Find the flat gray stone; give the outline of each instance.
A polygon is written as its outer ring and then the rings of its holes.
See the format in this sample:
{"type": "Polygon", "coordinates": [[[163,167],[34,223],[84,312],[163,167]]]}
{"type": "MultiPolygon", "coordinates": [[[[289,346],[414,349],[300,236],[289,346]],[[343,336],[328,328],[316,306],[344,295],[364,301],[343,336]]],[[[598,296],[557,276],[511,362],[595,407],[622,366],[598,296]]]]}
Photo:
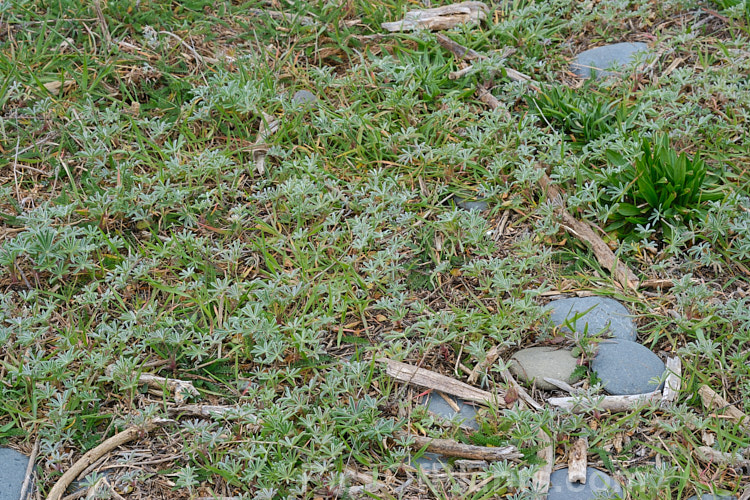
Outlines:
{"type": "Polygon", "coordinates": [[[700,497],[696,495],[691,496],[686,500],[736,500],[736,497],[729,495],[716,495],[708,493],[700,495],[700,497]]]}
{"type": "Polygon", "coordinates": [[[594,48],[585,51],[577,55],[571,65],[572,71],[582,78],[588,78],[595,74],[597,79],[605,78],[617,74],[617,69],[631,63],[637,54],[648,50],[648,44],[637,42],[633,43],[629,42],[624,42],[594,48]]]}
{"type": "Polygon", "coordinates": [[[19,500],[23,483],[24,482],[29,459],[30,458],[12,449],[6,448],[0,448],[0,480],[0,500],[19,500]]]}
{"type": "Polygon", "coordinates": [[[661,377],[665,370],[665,366],[658,356],[642,345],[634,342],[619,340],[607,340],[600,343],[598,351],[590,366],[598,375],[606,392],[613,395],[628,395],[649,393],[661,388],[650,381],[653,379],[661,377]]]}
{"type": "Polygon", "coordinates": [[[458,207],[468,211],[476,210],[479,211],[484,211],[488,209],[489,205],[486,201],[480,199],[476,200],[468,200],[458,195],[453,196],[455,203],[458,207]]]}
{"type": "Polygon", "coordinates": [[[619,498],[622,493],[622,489],[616,480],[615,480],[607,474],[594,468],[587,468],[586,479],[586,484],[574,483],[568,482],[568,469],[564,468],[553,472],[550,477],[550,485],[547,500],[584,500],[598,498],[619,498]]]}
{"type": "Polygon", "coordinates": [[[318,99],[316,95],[309,91],[305,90],[300,90],[295,92],[292,98],[295,103],[299,105],[308,104],[312,104],[316,103],[318,99]]]}
{"type": "Polygon", "coordinates": [[[450,406],[440,394],[433,392],[426,397],[424,403],[429,411],[445,419],[453,422],[457,422],[460,426],[476,430],[480,428],[476,420],[476,416],[477,412],[476,407],[460,399],[446,396],[456,403],[460,409],[458,413],[450,406]]]}
{"type": "Polygon", "coordinates": [[[447,457],[437,454],[429,452],[425,452],[422,456],[416,459],[412,460],[411,465],[415,468],[420,468],[425,471],[439,471],[450,467],[448,465],[447,457]]]}
{"type": "MultiPolygon", "coordinates": [[[[577,331],[582,333],[587,330],[589,334],[595,334],[605,330],[614,338],[632,341],[636,341],[636,328],[631,318],[630,312],[618,301],[605,297],[594,296],[590,297],[578,297],[555,300],[545,306],[545,310],[551,310],[550,320],[557,326],[562,326],[568,321],[577,331]],[[578,319],[574,321],[577,315],[578,319]]],[[[569,328],[563,326],[563,331],[570,332],[569,328]]]]}
{"type": "Polygon", "coordinates": [[[537,388],[545,390],[555,390],[557,387],[545,381],[545,377],[560,380],[570,384],[574,383],[579,379],[573,377],[573,371],[578,367],[578,358],[573,356],[570,350],[551,347],[533,347],[518,351],[511,358],[509,368],[512,374],[520,380],[529,384],[535,384],[537,388]]]}

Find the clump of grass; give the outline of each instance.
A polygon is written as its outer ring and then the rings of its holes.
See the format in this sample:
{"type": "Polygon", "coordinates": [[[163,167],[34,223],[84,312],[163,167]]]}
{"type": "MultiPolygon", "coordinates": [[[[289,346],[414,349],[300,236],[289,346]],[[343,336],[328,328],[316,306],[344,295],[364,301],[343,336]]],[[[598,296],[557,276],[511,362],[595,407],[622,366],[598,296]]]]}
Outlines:
{"type": "Polygon", "coordinates": [[[683,225],[697,219],[705,218],[707,211],[706,202],[718,200],[726,196],[716,179],[708,175],[707,163],[696,154],[691,158],[685,152],[679,153],[670,145],[668,136],[663,135],[653,140],[644,137],[640,142],[639,155],[632,161],[628,162],[622,154],[611,150],[606,152],[610,163],[623,167],[609,176],[609,186],[603,198],[612,206],[605,231],[615,231],[622,236],[627,236],[635,225],[659,227],[668,235],[675,225],[683,225]]]}
{"type": "Polygon", "coordinates": [[[546,87],[535,95],[528,94],[526,98],[532,111],[540,115],[546,122],[575,143],[580,145],[618,131],[627,129],[630,125],[628,118],[631,111],[619,100],[609,100],[593,91],[588,84],[584,89],[577,90],[562,86],[551,85],[546,87]]]}

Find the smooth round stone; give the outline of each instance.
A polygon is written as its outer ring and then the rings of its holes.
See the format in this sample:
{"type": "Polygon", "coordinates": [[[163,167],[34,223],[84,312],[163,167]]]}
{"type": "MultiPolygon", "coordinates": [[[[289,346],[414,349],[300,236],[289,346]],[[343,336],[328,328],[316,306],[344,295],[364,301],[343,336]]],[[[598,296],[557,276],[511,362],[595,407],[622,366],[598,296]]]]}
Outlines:
{"type": "Polygon", "coordinates": [[[316,95],[309,91],[305,90],[300,90],[295,92],[292,99],[295,103],[300,105],[305,104],[311,104],[316,103],[318,99],[316,95]]]}
{"type": "Polygon", "coordinates": [[[457,206],[465,210],[470,211],[475,210],[479,211],[483,211],[487,210],[489,206],[487,202],[481,199],[473,201],[468,201],[464,198],[458,195],[454,195],[454,201],[457,206]]]}
{"type": "MultiPolygon", "coordinates": [[[[630,312],[619,302],[613,299],[605,297],[592,296],[561,299],[553,301],[546,305],[544,310],[551,310],[550,320],[557,326],[562,326],[568,321],[580,334],[587,330],[589,334],[596,334],[606,329],[613,338],[632,341],[636,341],[636,328],[631,318],[630,312]],[[580,317],[574,322],[576,316],[580,317]]],[[[563,327],[563,331],[570,332],[567,327],[563,327]]]]}
{"type": "Polygon", "coordinates": [[[611,477],[607,474],[594,468],[587,468],[586,479],[586,484],[574,483],[568,482],[568,469],[564,468],[553,472],[550,477],[550,485],[547,500],[584,500],[597,498],[621,498],[622,490],[619,484],[611,477]]]}
{"type": "Polygon", "coordinates": [[[630,64],[635,58],[636,54],[648,50],[647,44],[638,42],[634,43],[628,42],[625,42],[593,48],[578,54],[571,64],[572,71],[580,77],[584,78],[588,78],[595,74],[597,79],[605,78],[617,74],[617,68],[630,64]]]}
{"type": "Polygon", "coordinates": [[[686,500],[736,500],[736,497],[729,495],[716,495],[708,493],[700,495],[700,497],[696,495],[691,496],[686,500]]]}
{"type": "Polygon", "coordinates": [[[603,388],[611,395],[624,395],[643,394],[655,391],[661,387],[650,381],[656,378],[660,378],[665,370],[665,366],[658,356],[642,345],[634,342],[619,340],[607,340],[600,343],[598,351],[592,363],[591,367],[602,381],[603,388]]]}
{"type": "Polygon", "coordinates": [[[28,457],[12,449],[6,448],[0,448],[0,463],[3,465],[0,468],[0,500],[12,499],[16,500],[20,498],[21,490],[24,481],[29,460],[28,457]]]}
{"type": "Polygon", "coordinates": [[[519,380],[531,384],[535,384],[537,388],[545,390],[555,390],[557,387],[545,381],[544,378],[552,378],[563,381],[569,384],[575,383],[578,379],[573,377],[573,373],[578,365],[578,359],[572,355],[570,350],[547,347],[533,347],[518,351],[511,358],[509,368],[512,374],[516,376],[519,380]]]}
{"type": "Polygon", "coordinates": [[[447,420],[459,423],[460,426],[472,429],[480,429],[476,419],[477,410],[474,406],[460,399],[450,397],[446,396],[456,403],[460,410],[458,413],[451,407],[439,393],[431,392],[426,398],[424,403],[429,411],[447,420]]]}

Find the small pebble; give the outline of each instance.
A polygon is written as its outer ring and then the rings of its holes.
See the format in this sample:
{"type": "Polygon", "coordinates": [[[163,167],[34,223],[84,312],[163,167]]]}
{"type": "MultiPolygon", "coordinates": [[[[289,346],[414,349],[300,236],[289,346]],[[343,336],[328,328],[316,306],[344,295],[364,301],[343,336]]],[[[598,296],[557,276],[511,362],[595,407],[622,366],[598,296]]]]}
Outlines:
{"type": "MultiPolygon", "coordinates": [[[[555,300],[546,305],[544,310],[551,310],[550,320],[557,326],[565,325],[566,320],[574,326],[575,330],[581,333],[587,331],[591,336],[605,330],[614,338],[632,341],[636,341],[636,328],[631,318],[631,314],[619,301],[605,297],[594,296],[590,297],[578,297],[555,300]],[[580,316],[574,323],[573,319],[578,315],[580,316]]],[[[562,331],[571,332],[567,327],[562,327],[562,331]]]]}
{"type": "Polygon", "coordinates": [[[553,472],[550,477],[550,485],[547,500],[585,500],[597,498],[618,498],[622,494],[622,490],[619,484],[607,474],[594,468],[588,467],[586,474],[586,484],[574,483],[568,482],[568,469],[564,468],[553,472]]]}
{"type": "Polygon", "coordinates": [[[630,64],[635,58],[636,54],[648,50],[647,44],[638,42],[636,43],[624,42],[615,44],[607,45],[587,50],[577,55],[571,65],[572,71],[582,78],[588,78],[595,74],[597,79],[601,79],[617,74],[617,71],[605,71],[609,69],[614,70],[620,67],[630,64]]]}
{"type": "Polygon", "coordinates": [[[700,496],[695,495],[691,496],[686,500],[736,500],[736,497],[729,495],[718,495],[707,493],[700,496]]]}
{"type": "Polygon", "coordinates": [[[637,343],[623,340],[605,340],[599,344],[598,351],[591,365],[592,370],[596,372],[602,383],[604,390],[612,395],[624,395],[643,394],[655,391],[660,387],[653,383],[651,379],[660,378],[665,370],[665,366],[658,356],[647,348],[637,343]]]}

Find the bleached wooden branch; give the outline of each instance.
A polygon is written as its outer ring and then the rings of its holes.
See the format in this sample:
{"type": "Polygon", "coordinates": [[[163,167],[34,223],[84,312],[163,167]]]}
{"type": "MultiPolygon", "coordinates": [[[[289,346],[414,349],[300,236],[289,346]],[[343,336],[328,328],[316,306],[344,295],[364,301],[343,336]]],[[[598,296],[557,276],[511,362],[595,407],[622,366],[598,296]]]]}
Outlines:
{"type": "Polygon", "coordinates": [[[432,9],[414,10],[407,12],[401,21],[381,23],[381,27],[389,32],[404,31],[412,31],[418,29],[425,29],[433,31],[447,30],[461,24],[477,24],[486,19],[489,9],[486,4],[476,1],[466,1],[461,3],[448,5],[432,9]]]}
{"type": "Polygon", "coordinates": [[[408,439],[413,441],[412,448],[419,450],[426,447],[426,451],[446,456],[477,460],[495,461],[519,458],[522,457],[515,446],[511,445],[500,447],[488,447],[463,444],[453,440],[447,439],[436,439],[409,434],[402,432],[397,432],[394,436],[408,439]]]}
{"type": "Polygon", "coordinates": [[[738,423],[747,430],[750,429],[750,422],[748,419],[747,415],[717,393],[707,385],[704,385],[699,388],[698,392],[701,398],[703,405],[708,409],[721,411],[734,422],[738,423]]]}
{"type": "Polygon", "coordinates": [[[571,484],[577,482],[584,484],[586,483],[587,461],[588,442],[586,437],[580,437],[575,441],[569,454],[568,465],[568,480],[571,484]]]}
{"type": "Polygon", "coordinates": [[[550,478],[555,461],[555,457],[554,450],[555,446],[553,441],[550,437],[541,427],[538,432],[538,436],[540,441],[543,445],[541,449],[537,452],[537,457],[546,463],[537,470],[532,479],[534,490],[545,499],[550,485],[550,478]]]}
{"type": "Polygon", "coordinates": [[[639,286],[639,281],[635,274],[628,268],[626,264],[620,261],[609,247],[593,229],[590,223],[578,220],[565,209],[563,193],[557,186],[553,185],[546,173],[542,172],[539,182],[540,187],[547,192],[547,196],[554,205],[562,226],[567,232],[588,244],[600,264],[611,272],[614,278],[625,288],[637,290],[639,286]]]}
{"type": "Polygon", "coordinates": [[[666,367],[668,374],[663,391],[663,396],[661,405],[664,406],[675,401],[679,394],[681,386],[681,360],[676,356],[668,359],[666,363],[666,367]]]}
{"type": "Polygon", "coordinates": [[[267,138],[274,134],[279,128],[280,122],[272,116],[262,112],[262,119],[256,141],[252,150],[253,155],[253,159],[256,165],[256,169],[259,175],[263,175],[265,172],[265,160],[269,147],[265,142],[267,138]]]}
{"type": "Polygon", "coordinates": [[[386,373],[397,381],[440,391],[466,400],[484,404],[494,403],[500,407],[504,407],[503,394],[494,394],[474,387],[446,376],[424,369],[382,357],[380,361],[386,364],[386,373]]]}
{"type": "MultiPolygon", "coordinates": [[[[142,373],[137,376],[139,384],[145,384],[151,389],[159,391],[167,390],[171,391],[174,395],[175,402],[180,403],[184,402],[187,396],[197,397],[201,395],[191,382],[175,379],[171,379],[146,373],[142,373]]],[[[104,370],[108,377],[112,377],[115,369],[115,365],[110,365],[104,370]]]]}
{"type": "Polygon", "coordinates": [[[109,438],[94,448],[88,451],[65,472],[58,480],[52,488],[47,496],[47,500],[60,500],[66,489],[79,475],[83,471],[91,464],[107,453],[124,444],[137,438],[144,436],[156,428],[172,421],[164,419],[152,419],[142,426],[133,426],[109,438]]]}
{"type": "MultiPolygon", "coordinates": [[[[477,59],[484,60],[488,57],[459,44],[441,33],[436,33],[436,38],[441,47],[451,52],[458,60],[473,60],[477,59]]],[[[504,71],[508,78],[513,81],[520,82],[532,82],[531,77],[506,66],[497,68],[497,73],[504,71]]],[[[453,79],[458,78],[463,75],[459,72],[453,72],[453,78],[449,74],[449,78],[453,79]]]]}
{"type": "MultiPolygon", "coordinates": [[[[630,411],[647,405],[652,401],[656,401],[662,398],[662,391],[655,391],[650,393],[633,395],[623,395],[595,397],[589,402],[596,403],[595,407],[600,410],[615,412],[630,411]]],[[[569,410],[575,413],[581,413],[587,410],[580,397],[556,397],[547,399],[547,403],[552,406],[564,409],[569,410]]]]}
{"type": "Polygon", "coordinates": [[[737,453],[721,452],[708,446],[701,446],[695,449],[697,458],[704,462],[718,464],[734,468],[746,468],[750,467],[750,460],[744,458],[741,454],[737,453]]]}

